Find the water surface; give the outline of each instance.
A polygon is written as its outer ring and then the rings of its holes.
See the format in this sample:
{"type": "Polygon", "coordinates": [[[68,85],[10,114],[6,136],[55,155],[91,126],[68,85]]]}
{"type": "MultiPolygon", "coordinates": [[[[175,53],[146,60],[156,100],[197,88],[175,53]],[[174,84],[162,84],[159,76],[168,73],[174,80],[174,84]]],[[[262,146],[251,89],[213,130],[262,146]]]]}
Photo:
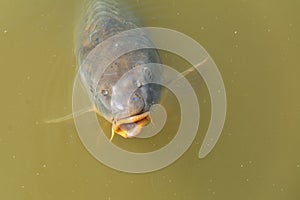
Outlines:
{"type": "MultiPolygon", "coordinates": [[[[189,150],[171,166],[155,172],[144,174],[128,174],[110,169],[93,158],[82,145],[72,121],[55,124],[45,124],[42,120],[68,114],[72,111],[71,106],[72,87],[76,70],[76,59],[74,53],[74,32],[82,3],[78,1],[43,1],[30,0],[26,1],[0,1],[0,61],[2,68],[0,88],[2,92],[1,102],[0,151],[1,162],[0,169],[0,199],[172,199],[223,199],[299,199],[300,167],[299,151],[300,87],[298,76],[300,72],[298,57],[300,49],[299,7],[300,3],[292,0],[276,2],[268,0],[260,1],[233,0],[227,1],[188,1],[170,0],[162,2],[157,0],[149,1],[129,1],[128,5],[138,14],[146,26],[157,26],[169,28],[182,32],[192,37],[205,47],[216,63],[224,79],[227,94],[228,110],[224,129],[219,141],[211,153],[205,159],[199,160],[197,154],[210,120],[210,101],[206,86],[201,79],[191,79],[198,94],[201,111],[200,127],[196,138],[189,150]]],[[[114,142],[124,148],[133,151],[143,151],[148,149],[147,141],[127,140],[117,137],[114,142]]],[[[166,53],[162,53],[163,60],[180,71],[189,67],[184,61],[166,53]]],[[[176,126],[167,123],[165,134],[177,129],[176,126]]],[[[152,140],[158,146],[168,142],[168,137],[164,140],[152,140]]],[[[170,100],[168,105],[176,104],[176,100],[170,100]]],[[[171,111],[176,114],[178,110],[171,111]]]]}

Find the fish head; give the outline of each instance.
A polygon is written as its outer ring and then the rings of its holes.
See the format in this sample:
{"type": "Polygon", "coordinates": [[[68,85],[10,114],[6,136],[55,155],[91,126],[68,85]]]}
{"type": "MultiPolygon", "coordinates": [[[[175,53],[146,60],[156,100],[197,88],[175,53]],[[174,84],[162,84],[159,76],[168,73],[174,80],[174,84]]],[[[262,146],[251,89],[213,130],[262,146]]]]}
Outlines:
{"type": "Polygon", "coordinates": [[[91,92],[91,99],[93,99],[95,107],[99,114],[112,123],[112,133],[116,133],[125,138],[132,138],[139,134],[143,126],[150,122],[150,116],[149,111],[151,106],[158,103],[160,98],[160,84],[154,84],[159,82],[161,76],[160,71],[157,67],[150,65],[152,63],[160,63],[159,55],[156,50],[140,49],[123,55],[112,62],[109,66],[103,65],[101,60],[92,61],[97,64],[95,68],[101,69],[105,66],[105,69],[99,78],[95,77],[97,84],[96,89],[91,92]]]}

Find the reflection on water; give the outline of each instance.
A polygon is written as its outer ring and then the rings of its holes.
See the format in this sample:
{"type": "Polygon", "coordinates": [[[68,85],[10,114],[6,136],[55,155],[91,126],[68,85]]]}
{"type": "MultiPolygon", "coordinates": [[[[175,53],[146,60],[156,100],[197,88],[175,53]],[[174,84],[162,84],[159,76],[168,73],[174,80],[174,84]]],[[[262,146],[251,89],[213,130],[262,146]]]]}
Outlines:
{"type": "MultiPolygon", "coordinates": [[[[225,3],[212,1],[141,1],[131,0],[128,5],[134,9],[147,26],[160,26],[180,31],[192,37],[205,47],[218,65],[224,79],[228,101],[227,119],[222,136],[211,154],[203,160],[198,159],[197,154],[207,128],[210,117],[210,100],[207,89],[202,80],[190,75],[189,79],[198,91],[201,113],[200,129],[192,146],[179,160],[169,167],[152,173],[136,175],[117,172],[99,163],[88,153],[79,140],[72,120],[57,124],[44,124],[44,119],[65,115],[71,113],[71,96],[76,67],[74,51],[73,33],[79,8],[82,2],[66,1],[17,1],[13,2],[5,1],[0,3],[0,60],[2,68],[1,79],[1,107],[0,156],[2,160],[0,167],[0,198],[5,199],[133,199],[138,198],[151,199],[297,199],[300,195],[297,189],[300,180],[299,135],[299,86],[298,75],[300,71],[298,65],[299,40],[298,13],[296,9],[300,4],[293,1],[280,2],[266,1],[229,1],[225,3]]],[[[116,137],[114,143],[131,151],[143,151],[151,146],[143,145],[147,141],[127,140],[116,137]]],[[[163,56],[165,62],[182,71],[190,66],[183,60],[167,54],[163,56]]],[[[177,103],[171,95],[163,102],[169,106],[177,103]]],[[[156,140],[157,146],[162,145],[167,141],[156,140]]],[[[169,125],[171,130],[177,127],[169,125]]],[[[178,120],[174,114],[174,121],[178,120]]]]}

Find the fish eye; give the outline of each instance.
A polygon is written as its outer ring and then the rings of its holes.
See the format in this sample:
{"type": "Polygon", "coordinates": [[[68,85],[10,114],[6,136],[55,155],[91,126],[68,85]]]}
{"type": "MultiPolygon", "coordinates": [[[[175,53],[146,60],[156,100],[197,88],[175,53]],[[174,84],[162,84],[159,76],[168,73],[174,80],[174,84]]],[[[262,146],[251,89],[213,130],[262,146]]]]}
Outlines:
{"type": "Polygon", "coordinates": [[[97,31],[94,31],[94,33],[93,31],[89,37],[89,41],[90,43],[93,42],[96,46],[100,41],[98,34],[97,36],[97,31]]]}
{"type": "Polygon", "coordinates": [[[108,90],[104,89],[102,91],[101,89],[101,94],[104,96],[108,96],[109,93],[108,90]]]}
{"type": "Polygon", "coordinates": [[[135,93],[134,95],[133,93],[133,97],[131,99],[134,101],[140,101],[142,99],[141,96],[135,93]]]}
{"type": "Polygon", "coordinates": [[[140,97],[133,97],[132,99],[133,101],[137,101],[141,99],[140,97]]]}

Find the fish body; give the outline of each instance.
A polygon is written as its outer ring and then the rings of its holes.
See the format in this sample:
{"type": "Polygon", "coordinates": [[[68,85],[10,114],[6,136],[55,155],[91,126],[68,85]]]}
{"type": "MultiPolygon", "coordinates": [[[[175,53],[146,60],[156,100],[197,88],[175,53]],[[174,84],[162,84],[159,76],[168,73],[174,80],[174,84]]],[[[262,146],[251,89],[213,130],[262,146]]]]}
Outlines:
{"type": "Polygon", "coordinates": [[[137,35],[123,40],[114,40],[110,41],[109,39],[119,34],[139,27],[136,21],[133,17],[128,17],[127,13],[118,2],[111,1],[91,1],[85,13],[81,28],[78,32],[76,52],[80,72],[80,76],[90,95],[92,101],[98,113],[111,122],[113,131],[126,138],[136,136],[144,125],[150,120],[149,111],[151,105],[159,102],[160,94],[160,86],[149,83],[159,79],[160,73],[157,69],[146,66],[147,63],[160,63],[158,51],[152,48],[140,49],[135,50],[122,55],[107,65],[106,58],[114,57],[119,51],[132,45],[152,46],[151,42],[144,33],[137,32],[137,35]],[[122,84],[116,84],[126,73],[126,79],[122,79],[122,84]],[[129,95],[130,98],[121,98],[129,95]],[[144,65],[145,67],[136,67],[144,65]],[[115,94],[115,98],[111,97],[115,94]]]}

